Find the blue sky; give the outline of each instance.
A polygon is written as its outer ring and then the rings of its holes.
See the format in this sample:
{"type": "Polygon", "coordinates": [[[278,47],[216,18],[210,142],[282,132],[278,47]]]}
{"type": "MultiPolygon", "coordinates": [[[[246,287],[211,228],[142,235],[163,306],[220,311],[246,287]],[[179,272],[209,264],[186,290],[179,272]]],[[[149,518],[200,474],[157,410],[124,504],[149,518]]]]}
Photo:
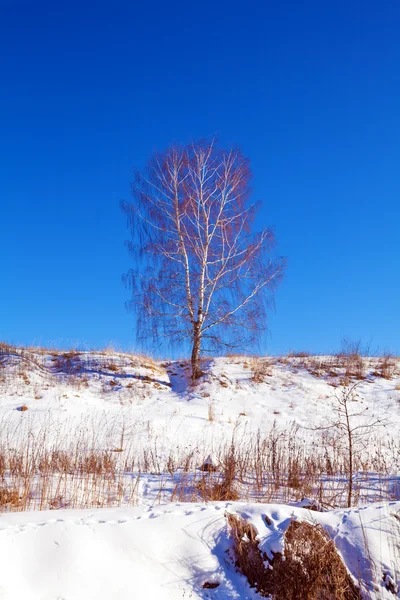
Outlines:
{"type": "Polygon", "coordinates": [[[96,347],[111,343],[120,348],[136,349],[133,316],[123,308],[128,296],[120,277],[131,265],[124,241],[129,235],[119,202],[129,198],[133,167],[143,167],[152,152],[177,142],[216,135],[223,146],[239,146],[250,159],[253,172],[253,198],[264,202],[258,224],[274,226],[279,253],[289,258],[286,277],[276,294],[276,310],[270,317],[266,349],[273,354],[301,348],[316,352],[335,352],[346,335],[376,349],[400,353],[400,203],[400,4],[394,1],[225,2],[35,2],[28,0],[0,0],[1,91],[0,98],[1,139],[0,216],[1,264],[0,337],[13,343],[96,347]]]}

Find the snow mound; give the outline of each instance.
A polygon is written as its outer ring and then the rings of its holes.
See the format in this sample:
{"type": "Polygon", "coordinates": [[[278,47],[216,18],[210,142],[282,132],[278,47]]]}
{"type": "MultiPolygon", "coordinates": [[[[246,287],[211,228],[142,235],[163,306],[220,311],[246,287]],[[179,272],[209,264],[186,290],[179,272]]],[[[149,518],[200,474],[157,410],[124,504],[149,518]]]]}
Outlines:
{"type": "Polygon", "coordinates": [[[284,533],[293,518],[321,524],[333,540],[355,582],[360,582],[373,600],[399,598],[400,575],[398,567],[400,563],[400,502],[373,504],[367,507],[323,512],[316,512],[294,506],[243,503],[175,504],[145,508],[141,507],[79,511],[55,511],[3,514],[0,520],[0,597],[5,600],[46,599],[101,600],[136,598],[151,598],[167,600],[181,600],[185,598],[250,599],[259,597],[244,577],[236,572],[230,553],[232,543],[226,517],[226,513],[237,514],[249,521],[256,528],[261,549],[267,553],[282,551],[284,533]]]}

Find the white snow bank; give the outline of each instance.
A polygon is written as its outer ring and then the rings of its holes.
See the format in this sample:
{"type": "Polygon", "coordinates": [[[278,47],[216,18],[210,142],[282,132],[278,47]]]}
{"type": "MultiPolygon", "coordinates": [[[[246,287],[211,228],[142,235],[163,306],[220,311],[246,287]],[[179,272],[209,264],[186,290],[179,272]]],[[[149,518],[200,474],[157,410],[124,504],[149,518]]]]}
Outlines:
{"type": "Polygon", "coordinates": [[[49,600],[172,599],[181,600],[185,598],[248,599],[259,597],[242,575],[237,574],[228,553],[230,539],[224,512],[237,513],[251,521],[259,533],[260,547],[269,554],[282,549],[283,535],[293,517],[322,524],[334,540],[353,577],[367,582],[371,599],[393,599],[397,596],[384,587],[390,580],[399,598],[400,574],[400,501],[370,505],[366,507],[319,513],[292,506],[242,503],[172,504],[146,508],[101,509],[84,511],[52,511],[2,514],[0,518],[0,598],[7,600],[49,600]],[[214,589],[202,589],[206,582],[220,584],[214,589]]]}

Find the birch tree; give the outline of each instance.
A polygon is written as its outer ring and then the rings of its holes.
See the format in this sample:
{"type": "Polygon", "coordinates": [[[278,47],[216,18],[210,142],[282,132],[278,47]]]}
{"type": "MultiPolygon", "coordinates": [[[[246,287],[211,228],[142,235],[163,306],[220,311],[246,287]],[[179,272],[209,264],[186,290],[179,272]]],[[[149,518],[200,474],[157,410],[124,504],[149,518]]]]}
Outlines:
{"type": "Polygon", "coordinates": [[[225,348],[231,350],[255,341],[266,326],[267,309],[272,296],[272,292],[282,275],[284,266],[283,259],[272,259],[269,255],[274,242],[273,230],[265,228],[253,233],[253,225],[258,205],[249,202],[249,187],[250,173],[248,160],[238,151],[219,149],[214,142],[197,142],[186,146],[172,146],[165,153],[153,155],[144,171],[136,173],[132,188],[133,203],[123,203],[133,238],[129,244],[136,266],[125,276],[132,289],[131,307],[136,311],[138,336],[143,338],[166,339],[173,344],[191,343],[192,378],[196,379],[201,375],[200,354],[203,349],[225,348]]]}

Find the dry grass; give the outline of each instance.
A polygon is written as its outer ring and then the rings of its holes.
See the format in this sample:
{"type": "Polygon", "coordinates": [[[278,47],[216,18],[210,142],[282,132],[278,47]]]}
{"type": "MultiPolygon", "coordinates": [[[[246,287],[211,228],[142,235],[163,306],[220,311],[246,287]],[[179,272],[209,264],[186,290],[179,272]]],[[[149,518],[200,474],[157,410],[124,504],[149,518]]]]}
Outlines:
{"type": "Polygon", "coordinates": [[[8,505],[14,508],[19,508],[20,502],[20,498],[19,494],[17,490],[12,488],[0,488],[0,507],[3,511],[8,505]]]}
{"type": "Polygon", "coordinates": [[[196,488],[202,500],[207,502],[222,501],[237,501],[240,497],[238,492],[235,488],[232,483],[227,480],[222,476],[219,481],[209,475],[203,475],[202,479],[196,484],[196,488]]]}
{"type": "MultiPolygon", "coordinates": [[[[127,354],[120,354],[112,356],[103,352],[82,352],[74,349],[65,351],[19,347],[0,342],[0,384],[9,385],[20,382],[27,386],[32,386],[32,394],[35,399],[39,399],[43,396],[38,390],[38,384],[42,390],[54,387],[61,383],[66,384],[78,390],[82,387],[87,388],[91,382],[100,382],[101,393],[108,394],[118,389],[120,398],[124,395],[123,401],[132,402],[136,399],[141,400],[151,393],[140,382],[148,381],[157,387],[161,387],[162,383],[157,380],[157,373],[164,374],[164,371],[149,363],[143,364],[140,358],[127,354]],[[132,365],[136,368],[148,368],[153,376],[148,375],[142,378],[131,371],[132,365]],[[42,382],[37,383],[38,376],[42,382]]],[[[20,394],[16,387],[15,393],[20,394]]]]}
{"type": "MultiPolygon", "coordinates": [[[[137,486],[142,477],[150,475],[160,481],[160,493],[157,501],[194,501],[241,500],[285,503],[310,497],[326,508],[347,506],[347,459],[346,450],[337,438],[316,432],[306,441],[294,426],[288,433],[274,426],[267,432],[234,434],[231,442],[213,446],[213,468],[207,471],[201,468],[211,449],[202,439],[187,449],[153,435],[149,426],[146,441],[135,444],[135,431],[142,429],[143,425],[126,416],[123,421],[101,417],[79,429],[59,424],[51,417],[37,429],[34,415],[27,416],[19,418],[17,423],[3,421],[0,425],[0,480],[2,489],[16,490],[19,498],[18,510],[42,510],[56,507],[85,508],[131,504],[137,501],[137,486]]],[[[400,453],[399,440],[389,440],[387,447],[377,442],[373,455],[355,455],[353,503],[357,504],[392,498],[392,473],[396,470],[400,453]],[[369,486],[369,474],[374,471],[374,489],[369,486]]],[[[16,510],[15,504],[7,504],[6,510],[16,510]]]]}
{"type": "Polygon", "coordinates": [[[109,360],[104,363],[103,368],[108,371],[114,372],[118,372],[119,371],[119,367],[118,366],[114,360],[109,360]]]}
{"type": "Polygon", "coordinates": [[[289,357],[300,358],[307,358],[311,356],[310,352],[306,351],[290,351],[288,354],[289,357]]]}
{"type": "Polygon", "coordinates": [[[320,525],[292,520],[284,536],[284,556],[277,552],[272,558],[261,552],[254,526],[238,516],[229,514],[227,518],[232,534],[236,568],[246,576],[251,586],[257,589],[258,593],[264,597],[272,596],[273,600],[361,600],[361,595],[351,578],[331,539],[320,525]],[[264,567],[267,561],[272,568],[264,567]]]}
{"type": "Polygon", "coordinates": [[[75,350],[70,350],[53,355],[52,362],[52,367],[54,371],[69,375],[75,374],[79,372],[81,368],[81,363],[80,359],[81,353],[75,350]]]}
{"type": "Polygon", "coordinates": [[[236,476],[237,466],[236,462],[235,449],[231,446],[230,452],[225,455],[222,466],[221,473],[216,476],[214,471],[210,470],[206,473],[203,473],[201,479],[196,486],[201,498],[206,501],[234,501],[239,499],[239,494],[237,489],[236,476]]]}
{"type": "Polygon", "coordinates": [[[273,361],[269,358],[264,358],[258,357],[253,359],[251,364],[253,373],[252,377],[252,381],[257,384],[265,382],[266,378],[272,376],[272,367],[273,361]]]}
{"type": "Polygon", "coordinates": [[[257,536],[257,532],[254,526],[250,523],[236,515],[230,514],[226,514],[232,537],[235,563],[237,570],[247,578],[251,587],[256,588],[259,593],[264,596],[270,593],[264,594],[265,581],[267,570],[264,564],[267,557],[260,552],[257,536]]]}
{"type": "Polygon", "coordinates": [[[273,357],[267,359],[259,357],[252,360],[253,380],[257,383],[263,383],[267,377],[272,375],[271,367],[275,364],[289,367],[294,373],[303,368],[316,378],[324,378],[332,387],[349,386],[355,381],[370,379],[371,376],[390,379],[400,373],[400,359],[389,353],[385,353],[381,357],[369,358],[366,354],[368,350],[361,350],[361,343],[348,340],[343,340],[341,352],[330,356],[314,356],[305,351],[289,352],[287,356],[273,357]]]}
{"type": "Polygon", "coordinates": [[[302,598],[309,600],[354,600],[361,599],[361,594],[354,584],[342,560],[336,550],[334,543],[323,528],[319,525],[296,521],[292,521],[286,532],[284,540],[284,558],[278,555],[273,561],[273,569],[270,571],[273,597],[277,600],[295,600],[302,598]]]}
{"type": "Polygon", "coordinates": [[[396,373],[397,361],[396,357],[386,352],[380,359],[376,370],[373,374],[377,377],[381,377],[388,380],[395,376],[396,373]]]}
{"type": "Polygon", "coordinates": [[[82,438],[77,441],[75,446],[67,450],[59,449],[56,444],[48,445],[43,439],[41,446],[26,447],[23,453],[3,446],[0,451],[0,480],[2,484],[0,491],[0,505],[3,510],[42,510],[58,508],[87,508],[103,506],[115,506],[135,503],[135,491],[138,479],[124,476],[134,466],[120,457],[120,447],[116,450],[103,450],[92,447],[82,438]]]}

